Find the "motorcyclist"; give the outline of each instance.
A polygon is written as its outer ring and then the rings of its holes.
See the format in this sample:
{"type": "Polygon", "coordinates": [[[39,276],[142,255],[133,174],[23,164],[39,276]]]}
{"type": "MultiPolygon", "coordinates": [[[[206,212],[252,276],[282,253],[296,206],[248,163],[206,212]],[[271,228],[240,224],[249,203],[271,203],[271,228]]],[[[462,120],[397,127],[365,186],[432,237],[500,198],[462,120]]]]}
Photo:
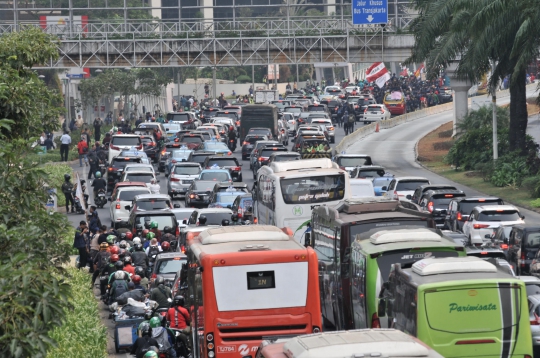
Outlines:
{"type": "MultiPolygon", "coordinates": [[[[121,270],[117,270],[114,274],[111,275],[109,286],[109,296],[108,303],[109,305],[117,301],[118,297],[127,292],[128,290],[128,281],[126,277],[127,273],[121,270]]],[[[123,265],[121,261],[117,261],[118,267],[123,265]]]]}
{"type": "Polygon", "coordinates": [[[184,309],[185,300],[183,296],[177,294],[173,300],[172,307],[167,311],[166,318],[169,323],[169,327],[172,329],[181,331],[181,335],[177,336],[182,342],[186,350],[185,352],[179,352],[180,356],[187,357],[189,353],[189,349],[188,340],[186,336],[189,332],[188,328],[191,322],[189,313],[185,307],[184,309]]]}
{"type": "MultiPolygon", "coordinates": [[[[161,326],[160,318],[156,317],[152,317],[149,322],[151,329],[152,333],[152,337],[157,341],[161,352],[167,352],[169,357],[177,357],[176,353],[170,343],[169,338],[170,333],[167,329],[161,326]]],[[[172,341],[174,341],[174,336],[172,336],[172,341]]]]}
{"type": "Polygon", "coordinates": [[[95,178],[97,179],[94,179],[91,186],[93,187],[94,197],[94,203],[96,197],[100,190],[106,191],[107,184],[105,180],[102,178],[100,170],[95,172],[95,178]]]}
{"type": "Polygon", "coordinates": [[[143,294],[146,294],[147,291],[146,290],[141,284],[142,279],[140,275],[138,274],[136,274],[132,276],[132,282],[133,282],[135,286],[135,290],[139,290],[143,292],[143,294]]]}
{"type": "Polygon", "coordinates": [[[140,277],[144,277],[146,271],[149,263],[147,254],[143,251],[143,245],[139,243],[138,243],[134,245],[134,251],[131,256],[133,265],[136,267],[136,272],[140,266],[143,270],[143,275],[140,277]]]}
{"type": "Polygon", "coordinates": [[[135,268],[132,264],[132,259],[130,256],[126,256],[124,259],[124,271],[128,272],[131,276],[135,275],[135,268]]]}
{"type": "MultiPolygon", "coordinates": [[[[141,337],[137,338],[137,339],[131,349],[130,353],[137,358],[142,358],[146,357],[146,354],[150,353],[149,348],[152,346],[158,346],[158,342],[153,338],[151,336],[151,330],[149,324],[141,325],[141,337]]],[[[153,357],[150,354],[149,357],[153,357]]],[[[154,357],[158,357],[155,354],[154,357]]],[[[152,353],[156,353],[152,351],[152,353]]]]}
{"type": "Polygon", "coordinates": [[[168,299],[172,299],[172,294],[170,288],[165,286],[165,279],[161,276],[156,279],[157,286],[151,290],[150,295],[150,299],[156,301],[160,308],[169,308],[169,303],[168,299]]]}
{"type": "Polygon", "coordinates": [[[176,240],[176,238],[172,233],[172,228],[169,226],[165,226],[163,229],[163,234],[161,237],[161,241],[162,243],[166,242],[170,242],[169,243],[175,240],[176,240]]]}
{"type": "MultiPolygon", "coordinates": [[[[146,249],[146,253],[148,257],[149,267],[153,267],[154,264],[156,260],[157,256],[162,250],[161,246],[160,246],[155,238],[150,239],[150,246],[146,249]]],[[[152,233],[149,233],[150,237],[152,233]]]]}
{"type": "Polygon", "coordinates": [[[146,291],[148,291],[148,285],[149,281],[148,278],[145,277],[145,269],[144,269],[141,267],[136,267],[135,271],[136,275],[137,277],[137,275],[141,277],[140,284],[141,287],[146,291]]]}
{"type": "Polygon", "coordinates": [[[65,197],[66,213],[69,213],[69,205],[71,202],[71,213],[75,213],[74,206],[74,202],[72,193],[73,191],[73,185],[70,180],[71,178],[70,174],[65,174],[64,177],[65,181],[62,185],[61,189],[65,197]]]}
{"type": "Polygon", "coordinates": [[[230,143],[232,140],[232,146],[231,151],[234,151],[236,148],[237,141],[236,130],[235,132],[234,126],[231,125],[229,128],[228,137],[230,143]]]}
{"type": "Polygon", "coordinates": [[[150,190],[152,194],[160,194],[160,187],[158,183],[157,185],[157,180],[154,178],[152,178],[150,183],[146,184],[147,186],[150,190]]]}
{"type": "Polygon", "coordinates": [[[149,351],[144,354],[143,358],[158,358],[158,354],[155,351],[151,350],[153,351],[149,351]]]}
{"type": "Polygon", "coordinates": [[[171,246],[169,242],[166,241],[161,244],[162,253],[163,252],[171,252],[171,246]]]}
{"type": "Polygon", "coordinates": [[[161,232],[158,228],[158,223],[155,221],[151,221],[150,226],[150,232],[154,233],[155,236],[158,241],[161,242],[161,232]]]}
{"type": "Polygon", "coordinates": [[[132,254],[135,250],[134,246],[137,244],[141,244],[141,239],[139,237],[135,237],[132,242],[132,244],[128,250],[132,254]]]}

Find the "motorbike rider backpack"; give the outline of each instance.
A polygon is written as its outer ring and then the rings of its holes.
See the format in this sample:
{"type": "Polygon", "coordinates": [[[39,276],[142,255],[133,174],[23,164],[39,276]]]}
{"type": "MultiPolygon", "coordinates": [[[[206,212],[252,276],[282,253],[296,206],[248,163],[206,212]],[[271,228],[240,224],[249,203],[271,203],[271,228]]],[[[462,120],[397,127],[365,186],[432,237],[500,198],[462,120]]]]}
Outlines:
{"type": "Polygon", "coordinates": [[[355,121],[355,116],[353,114],[349,114],[348,118],[348,122],[350,123],[354,123],[355,121]]]}
{"type": "Polygon", "coordinates": [[[150,246],[148,256],[150,262],[155,262],[156,257],[159,253],[160,252],[158,246],[150,246]]]}
{"type": "Polygon", "coordinates": [[[100,252],[99,255],[99,260],[97,264],[98,269],[101,270],[105,268],[109,261],[110,257],[111,256],[109,252],[100,252]]]}
{"type": "Polygon", "coordinates": [[[124,280],[115,280],[113,283],[114,295],[114,299],[115,299],[124,293],[128,291],[128,286],[126,281],[124,280]]]}

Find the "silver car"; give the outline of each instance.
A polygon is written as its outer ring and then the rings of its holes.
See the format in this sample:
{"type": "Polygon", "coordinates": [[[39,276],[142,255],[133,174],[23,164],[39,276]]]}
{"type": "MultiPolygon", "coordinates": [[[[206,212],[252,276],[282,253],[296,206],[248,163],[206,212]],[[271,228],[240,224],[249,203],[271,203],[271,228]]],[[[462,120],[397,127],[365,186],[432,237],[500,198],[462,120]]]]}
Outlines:
{"type": "Polygon", "coordinates": [[[325,126],[328,133],[330,143],[335,143],[335,128],[331,120],[327,119],[317,118],[318,119],[313,119],[311,123],[312,125],[316,124],[320,124],[325,126]]]}
{"type": "Polygon", "coordinates": [[[172,166],[170,174],[167,181],[167,191],[169,196],[173,197],[176,195],[185,195],[189,187],[193,182],[194,180],[198,178],[200,173],[202,169],[200,164],[191,162],[183,162],[181,163],[177,163],[172,166]]]}

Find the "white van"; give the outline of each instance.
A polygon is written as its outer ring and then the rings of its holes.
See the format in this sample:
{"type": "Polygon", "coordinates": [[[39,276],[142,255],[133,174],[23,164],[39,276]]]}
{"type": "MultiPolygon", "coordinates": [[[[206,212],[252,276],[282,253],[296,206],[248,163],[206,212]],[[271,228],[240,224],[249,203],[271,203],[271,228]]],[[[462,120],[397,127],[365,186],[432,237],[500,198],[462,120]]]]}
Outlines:
{"type": "Polygon", "coordinates": [[[351,194],[351,198],[375,197],[375,194],[373,184],[371,179],[350,179],[351,194]]]}

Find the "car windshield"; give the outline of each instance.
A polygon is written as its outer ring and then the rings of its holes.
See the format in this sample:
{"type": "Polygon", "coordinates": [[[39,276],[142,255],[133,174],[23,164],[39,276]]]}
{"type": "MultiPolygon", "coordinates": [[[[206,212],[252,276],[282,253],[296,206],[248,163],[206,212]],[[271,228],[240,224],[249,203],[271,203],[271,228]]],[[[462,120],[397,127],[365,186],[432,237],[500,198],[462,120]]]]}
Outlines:
{"type": "Polygon", "coordinates": [[[311,112],[324,112],[325,110],[326,109],[322,106],[312,106],[308,108],[308,111],[311,112]]]}
{"type": "Polygon", "coordinates": [[[231,221],[231,212],[227,211],[228,212],[210,213],[201,213],[201,215],[205,215],[207,219],[206,225],[221,225],[223,219],[231,221]]]}
{"type": "Polygon", "coordinates": [[[188,211],[181,210],[183,211],[174,211],[174,214],[177,220],[181,222],[183,220],[189,220],[189,218],[195,209],[188,210],[186,209],[188,211]]]}
{"type": "Polygon", "coordinates": [[[228,174],[223,172],[203,172],[205,173],[201,173],[200,178],[201,180],[224,181],[228,181],[230,178],[228,174]]]}
{"type": "Polygon", "coordinates": [[[126,166],[125,171],[127,172],[132,171],[149,172],[154,172],[154,171],[152,167],[148,167],[130,166],[126,166]]]}
{"type": "Polygon", "coordinates": [[[287,148],[281,147],[274,147],[270,149],[263,149],[260,154],[261,157],[268,157],[273,153],[278,152],[276,151],[281,151],[285,152],[288,151],[287,148]]]}
{"type": "Polygon", "coordinates": [[[521,219],[518,212],[514,210],[487,210],[479,213],[477,221],[488,221],[486,222],[495,221],[495,222],[502,221],[517,221],[521,219]]]}
{"type": "Polygon", "coordinates": [[[479,201],[461,201],[459,204],[459,209],[458,209],[462,214],[469,215],[474,208],[474,207],[479,206],[480,206],[500,205],[504,203],[500,200],[492,200],[490,201],[486,200],[481,202],[479,201]]]}
{"type": "Polygon", "coordinates": [[[191,152],[190,150],[175,150],[171,152],[171,157],[177,159],[187,159],[189,156],[191,152]]]}
{"type": "Polygon", "coordinates": [[[360,157],[339,157],[337,160],[337,164],[342,167],[353,167],[367,165],[371,165],[372,163],[370,158],[360,157]]]}
{"type": "Polygon", "coordinates": [[[161,229],[160,230],[166,226],[169,226],[173,228],[176,228],[176,218],[173,214],[169,214],[167,215],[144,215],[136,217],[134,225],[139,224],[143,225],[144,226],[145,221],[151,222],[155,220],[158,224],[158,229],[161,229]]]}
{"type": "Polygon", "coordinates": [[[187,135],[189,136],[183,136],[180,140],[180,142],[189,143],[199,143],[203,142],[203,139],[198,136],[191,136],[187,135]]]}
{"type": "Polygon", "coordinates": [[[182,264],[186,262],[186,260],[182,260],[178,257],[179,258],[175,258],[164,260],[158,260],[157,274],[174,274],[181,270],[182,266],[182,264]]]}
{"type": "Polygon", "coordinates": [[[433,203],[435,208],[440,209],[447,209],[449,204],[451,200],[456,198],[466,196],[463,194],[464,195],[454,194],[444,194],[446,195],[440,194],[442,195],[435,195],[430,199],[433,203]]]}
{"type": "Polygon", "coordinates": [[[374,178],[373,181],[373,186],[375,187],[379,187],[388,186],[392,179],[391,177],[380,177],[378,178],[374,178]]]}
{"type": "Polygon", "coordinates": [[[140,137],[120,137],[114,136],[111,141],[111,145],[118,146],[138,146],[142,143],[140,137]]]}
{"type": "Polygon", "coordinates": [[[237,118],[237,114],[234,112],[232,112],[226,113],[221,112],[216,115],[220,117],[225,117],[230,118],[234,120],[238,119],[237,118]]]}
{"type": "Polygon", "coordinates": [[[209,154],[199,155],[193,155],[190,161],[191,162],[197,163],[202,165],[207,157],[211,155],[213,155],[213,153],[209,154]]]}
{"type": "Polygon", "coordinates": [[[429,182],[428,181],[418,180],[403,180],[405,181],[400,181],[398,182],[395,190],[398,191],[415,191],[418,186],[423,185],[429,184],[429,182]]]}
{"type": "Polygon", "coordinates": [[[367,110],[371,112],[381,112],[382,110],[382,108],[378,106],[368,106],[367,110]]]}
{"type": "Polygon", "coordinates": [[[211,117],[216,116],[214,115],[218,112],[215,110],[203,110],[203,116],[207,117],[211,117]]]}
{"type": "Polygon", "coordinates": [[[291,113],[301,113],[302,111],[300,107],[287,107],[283,109],[285,110],[284,111],[291,113]]]}
{"type": "Polygon", "coordinates": [[[271,133],[270,129],[263,129],[265,128],[257,129],[252,129],[254,128],[250,129],[248,133],[250,134],[254,134],[267,135],[271,133]]]}
{"type": "Polygon", "coordinates": [[[217,202],[221,203],[232,204],[239,194],[240,195],[245,194],[242,192],[235,192],[233,193],[220,194],[219,193],[217,202]]]}
{"type": "Polygon", "coordinates": [[[253,144],[258,141],[262,140],[266,140],[265,138],[261,137],[246,137],[244,140],[244,141],[250,143],[248,144],[253,144]]]}
{"type": "Polygon", "coordinates": [[[111,166],[114,168],[124,168],[126,165],[136,163],[141,163],[141,158],[114,158],[112,161],[111,166]]]}
{"type": "MultiPolygon", "coordinates": [[[[342,200],[345,194],[345,179],[344,174],[337,174],[339,175],[318,176],[284,179],[280,180],[280,184],[283,197],[286,204],[295,204],[318,203],[338,200],[342,200]]],[[[265,194],[263,189],[262,197],[272,197],[272,193],[265,194]]]]}
{"type": "Polygon", "coordinates": [[[215,183],[213,182],[205,181],[197,180],[199,181],[195,181],[193,185],[192,190],[199,191],[206,191],[211,192],[213,189],[215,185],[215,183]]]}
{"type": "Polygon", "coordinates": [[[276,155],[273,160],[273,161],[277,162],[281,162],[286,161],[296,160],[300,158],[300,155],[276,155]]]}
{"type": "Polygon", "coordinates": [[[168,120],[174,122],[185,122],[190,120],[190,115],[186,113],[175,113],[173,114],[168,114],[167,117],[168,120]]]}
{"type": "Polygon", "coordinates": [[[169,199],[153,199],[145,200],[147,199],[141,201],[137,201],[136,205],[138,209],[143,210],[159,210],[163,209],[170,208],[172,207],[171,203],[169,199]]]}
{"type": "Polygon", "coordinates": [[[119,198],[117,198],[121,201],[129,201],[129,202],[133,201],[134,197],[138,195],[145,194],[149,194],[150,192],[149,190],[145,190],[141,189],[142,190],[126,190],[120,191],[119,198]]]}
{"type": "Polygon", "coordinates": [[[205,142],[205,145],[206,149],[213,150],[229,150],[226,144],[225,144],[221,142],[205,142]]]}
{"type": "Polygon", "coordinates": [[[217,159],[215,159],[209,160],[207,166],[212,166],[215,164],[220,167],[223,167],[228,166],[226,167],[234,166],[234,167],[238,166],[238,163],[232,158],[225,158],[221,160],[217,159]]]}
{"type": "Polygon", "coordinates": [[[525,243],[525,247],[530,248],[540,248],[540,232],[531,232],[527,234],[527,237],[525,243]]]}
{"type": "Polygon", "coordinates": [[[126,180],[124,181],[131,181],[149,183],[151,182],[149,181],[155,177],[150,173],[127,173],[126,176],[126,180]]]}
{"type": "Polygon", "coordinates": [[[199,166],[191,165],[189,166],[175,166],[173,170],[173,174],[180,175],[197,175],[199,174],[201,170],[199,166]]]}
{"type": "Polygon", "coordinates": [[[381,177],[385,175],[385,173],[384,169],[355,169],[351,175],[352,177],[359,178],[370,178],[381,177]]]}

